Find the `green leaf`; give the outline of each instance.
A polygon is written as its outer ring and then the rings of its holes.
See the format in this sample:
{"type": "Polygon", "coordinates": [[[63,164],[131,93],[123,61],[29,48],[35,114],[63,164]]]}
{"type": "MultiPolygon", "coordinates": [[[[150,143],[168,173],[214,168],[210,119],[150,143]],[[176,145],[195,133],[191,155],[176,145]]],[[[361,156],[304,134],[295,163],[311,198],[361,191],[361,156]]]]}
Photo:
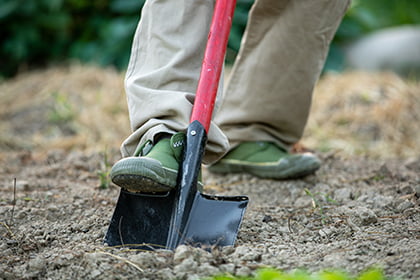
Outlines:
{"type": "Polygon", "coordinates": [[[337,271],[324,271],[319,274],[319,279],[322,280],[349,280],[349,278],[347,274],[343,272],[337,271]]]}
{"type": "Polygon", "coordinates": [[[146,0],[113,0],[110,5],[111,11],[121,13],[140,13],[141,8],[146,0]]]}
{"type": "Polygon", "coordinates": [[[384,280],[384,277],[382,271],[378,269],[371,269],[361,274],[357,279],[358,280],[384,280]]]}
{"type": "Polygon", "coordinates": [[[0,20],[1,20],[7,17],[12,14],[19,8],[20,2],[21,1],[12,0],[8,0],[10,1],[6,1],[0,5],[0,20]]]}
{"type": "Polygon", "coordinates": [[[280,271],[275,269],[262,269],[257,273],[256,280],[283,280],[285,275],[280,271]]]}

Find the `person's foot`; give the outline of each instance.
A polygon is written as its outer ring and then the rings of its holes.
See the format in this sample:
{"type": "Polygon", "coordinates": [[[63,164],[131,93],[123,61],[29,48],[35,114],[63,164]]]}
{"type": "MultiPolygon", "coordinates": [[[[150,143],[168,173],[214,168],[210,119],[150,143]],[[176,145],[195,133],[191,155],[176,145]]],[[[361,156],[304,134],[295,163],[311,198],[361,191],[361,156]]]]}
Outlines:
{"type": "MultiPolygon", "coordinates": [[[[148,193],[161,192],[166,192],[176,187],[179,167],[182,155],[183,148],[185,145],[185,135],[181,133],[177,133],[170,138],[164,138],[158,141],[149,151],[143,152],[148,149],[142,146],[140,155],[131,157],[124,158],[115,163],[111,170],[110,174],[112,182],[124,189],[133,192],[144,192],[148,193]]],[[[146,145],[151,145],[149,141],[146,145]]]]}
{"type": "Polygon", "coordinates": [[[310,153],[298,154],[291,154],[287,152],[273,143],[267,142],[243,142],[231,151],[220,160],[209,167],[209,171],[216,173],[248,173],[262,178],[281,179],[286,179],[299,178],[314,173],[320,166],[321,162],[316,156],[310,153]]]}

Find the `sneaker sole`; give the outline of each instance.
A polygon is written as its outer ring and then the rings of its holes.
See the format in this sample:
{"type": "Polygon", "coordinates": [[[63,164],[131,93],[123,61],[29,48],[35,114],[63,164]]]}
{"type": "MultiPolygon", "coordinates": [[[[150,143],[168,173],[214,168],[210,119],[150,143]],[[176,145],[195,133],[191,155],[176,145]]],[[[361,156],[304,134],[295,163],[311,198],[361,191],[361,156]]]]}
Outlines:
{"type": "Polygon", "coordinates": [[[166,185],[160,184],[153,180],[149,178],[139,175],[124,174],[122,175],[117,175],[112,178],[112,182],[122,188],[130,192],[134,192],[135,193],[139,192],[144,193],[161,193],[170,191],[172,188],[166,185]]]}
{"type": "Polygon", "coordinates": [[[131,192],[146,192],[150,193],[157,192],[167,192],[171,190],[176,186],[177,178],[177,170],[165,168],[157,161],[153,159],[147,158],[130,157],[121,160],[114,165],[111,171],[111,179],[113,183],[131,192]]]}
{"type": "Polygon", "coordinates": [[[278,162],[274,164],[272,163],[251,163],[238,160],[224,159],[214,165],[209,167],[209,171],[220,174],[235,173],[248,173],[261,178],[276,179],[294,179],[303,177],[314,173],[320,166],[320,162],[316,157],[308,155],[297,155],[282,159],[278,162]]]}

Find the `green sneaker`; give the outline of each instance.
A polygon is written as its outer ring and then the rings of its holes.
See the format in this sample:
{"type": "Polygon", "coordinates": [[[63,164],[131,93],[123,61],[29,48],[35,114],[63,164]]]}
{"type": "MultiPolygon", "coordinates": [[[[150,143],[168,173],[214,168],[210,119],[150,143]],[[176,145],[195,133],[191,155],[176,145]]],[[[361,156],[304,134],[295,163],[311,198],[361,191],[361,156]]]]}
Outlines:
{"type": "Polygon", "coordinates": [[[320,167],[321,161],[314,155],[309,153],[299,154],[290,154],[273,143],[267,142],[243,142],[231,151],[219,161],[209,167],[209,171],[216,173],[248,173],[262,178],[283,179],[299,178],[313,173],[320,167]]]}
{"type": "Polygon", "coordinates": [[[131,192],[145,192],[149,193],[158,192],[166,192],[176,187],[179,165],[182,155],[183,148],[185,144],[185,135],[182,133],[178,133],[169,138],[164,138],[159,141],[153,146],[150,141],[141,147],[137,156],[124,158],[115,163],[111,170],[110,174],[112,182],[121,187],[131,192]]]}

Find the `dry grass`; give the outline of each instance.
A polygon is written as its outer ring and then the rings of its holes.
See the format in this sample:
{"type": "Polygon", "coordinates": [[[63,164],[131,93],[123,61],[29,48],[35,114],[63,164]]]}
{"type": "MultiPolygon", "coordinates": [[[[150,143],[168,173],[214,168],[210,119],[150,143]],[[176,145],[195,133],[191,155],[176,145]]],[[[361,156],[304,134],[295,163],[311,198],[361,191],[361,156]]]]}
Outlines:
{"type": "Polygon", "coordinates": [[[2,120],[0,128],[8,132],[0,137],[0,149],[11,148],[36,148],[40,149],[51,148],[73,149],[71,148],[103,150],[107,147],[118,147],[125,136],[129,134],[129,128],[128,115],[123,85],[123,75],[111,69],[102,69],[91,66],[74,65],[67,68],[53,68],[43,71],[38,71],[26,74],[0,84],[0,115],[2,120]]]}
{"type": "MultiPolygon", "coordinates": [[[[57,67],[25,74],[0,84],[0,130],[0,150],[38,149],[43,150],[53,148],[91,150],[102,151],[107,148],[117,148],[123,140],[130,132],[126,102],[123,85],[123,74],[110,69],[102,69],[91,66],[73,65],[69,67],[57,67]]],[[[364,73],[346,73],[338,75],[328,75],[322,78],[316,88],[312,112],[303,141],[305,145],[318,150],[339,150],[349,154],[364,154],[375,157],[408,157],[419,154],[420,146],[420,83],[406,81],[391,73],[374,74],[364,73]]]]}
{"type": "Polygon", "coordinates": [[[322,150],[337,149],[349,154],[365,154],[377,158],[418,156],[420,152],[420,83],[418,82],[404,80],[392,73],[382,73],[378,74],[355,72],[338,75],[326,75],[319,83],[316,88],[312,110],[306,133],[305,143],[310,146],[322,150]]]}

